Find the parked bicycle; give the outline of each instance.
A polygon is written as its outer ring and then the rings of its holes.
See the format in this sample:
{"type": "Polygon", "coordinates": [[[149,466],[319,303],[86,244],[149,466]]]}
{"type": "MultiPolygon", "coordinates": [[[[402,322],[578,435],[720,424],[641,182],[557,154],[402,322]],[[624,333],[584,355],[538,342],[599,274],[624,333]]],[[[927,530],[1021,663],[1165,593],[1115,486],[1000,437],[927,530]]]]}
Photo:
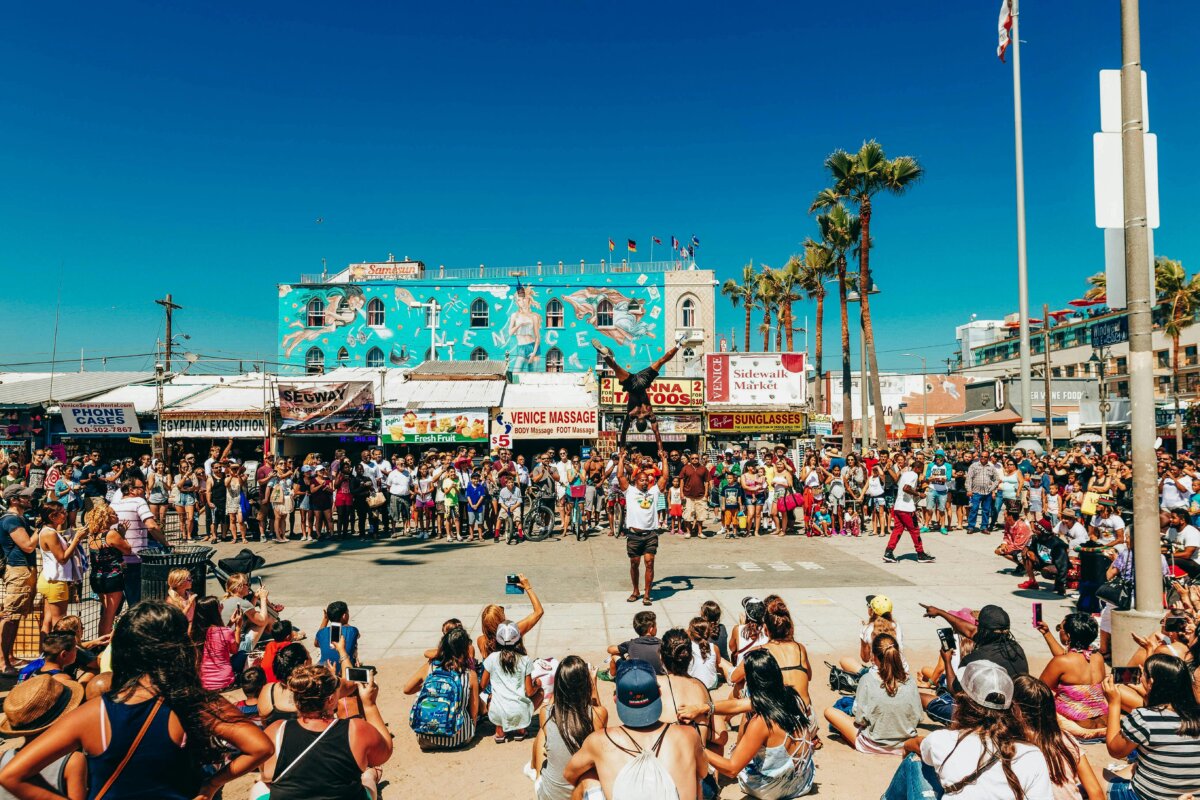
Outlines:
{"type": "Polygon", "coordinates": [[[525,536],[531,541],[541,541],[547,538],[553,531],[555,514],[553,508],[555,496],[554,488],[551,484],[548,490],[531,488],[527,493],[523,510],[523,518],[525,522],[525,536]]]}
{"type": "Polygon", "coordinates": [[[586,495],[586,485],[581,484],[568,487],[567,499],[571,507],[569,522],[569,531],[573,533],[578,541],[586,540],[588,533],[588,526],[586,521],[583,508],[586,495]]]}

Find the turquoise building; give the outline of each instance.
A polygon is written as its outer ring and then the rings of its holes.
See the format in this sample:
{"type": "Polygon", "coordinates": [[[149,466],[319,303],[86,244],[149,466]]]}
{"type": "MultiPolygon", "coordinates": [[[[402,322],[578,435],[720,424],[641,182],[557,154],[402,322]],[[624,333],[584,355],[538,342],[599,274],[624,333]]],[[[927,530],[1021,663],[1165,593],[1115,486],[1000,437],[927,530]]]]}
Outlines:
{"type": "Polygon", "coordinates": [[[612,349],[618,362],[638,369],[659,357],[681,331],[686,340],[684,349],[664,375],[703,375],[703,353],[713,351],[715,274],[686,261],[550,265],[516,268],[427,269],[421,261],[390,261],[354,264],[334,275],[303,275],[299,283],[279,284],[279,361],[284,372],[316,374],[339,367],[411,368],[426,360],[505,360],[511,372],[571,372],[597,368],[597,354],[590,341],[596,338],[612,349]]]}

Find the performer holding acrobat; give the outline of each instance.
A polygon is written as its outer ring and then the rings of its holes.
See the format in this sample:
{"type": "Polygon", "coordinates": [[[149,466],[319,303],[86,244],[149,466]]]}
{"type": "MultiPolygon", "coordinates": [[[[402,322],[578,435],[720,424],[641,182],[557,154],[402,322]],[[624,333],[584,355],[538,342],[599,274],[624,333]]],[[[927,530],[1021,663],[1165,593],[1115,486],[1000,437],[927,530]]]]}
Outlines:
{"type": "Polygon", "coordinates": [[[626,413],[623,421],[619,439],[619,448],[625,448],[629,425],[635,421],[639,432],[645,432],[648,423],[658,437],[657,419],[647,393],[653,381],[658,377],[660,369],[676,355],[685,336],[681,333],[676,335],[676,343],[659,359],[650,366],[632,374],[618,364],[613,357],[612,351],[595,338],[591,340],[592,345],[601,355],[607,367],[611,369],[628,396],[626,413]]]}

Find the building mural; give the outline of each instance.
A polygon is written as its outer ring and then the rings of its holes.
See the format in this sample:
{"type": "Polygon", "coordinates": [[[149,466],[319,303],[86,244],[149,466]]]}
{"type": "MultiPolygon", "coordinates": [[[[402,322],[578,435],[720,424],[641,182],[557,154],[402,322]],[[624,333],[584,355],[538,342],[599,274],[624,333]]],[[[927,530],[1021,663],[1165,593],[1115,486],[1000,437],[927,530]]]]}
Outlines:
{"type": "MultiPolygon", "coordinates": [[[[301,372],[318,365],[327,371],[338,367],[413,367],[427,358],[432,342],[430,302],[437,301],[436,338],[438,360],[507,359],[512,371],[583,371],[596,367],[596,353],[590,342],[594,337],[613,349],[618,362],[638,369],[660,356],[675,334],[664,329],[671,314],[664,313],[664,274],[621,273],[523,276],[508,279],[426,278],[314,284],[284,284],[279,286],[279,360],[301,372]]],[[[711,289],[702,300],[712,305],[711,289]]]]}

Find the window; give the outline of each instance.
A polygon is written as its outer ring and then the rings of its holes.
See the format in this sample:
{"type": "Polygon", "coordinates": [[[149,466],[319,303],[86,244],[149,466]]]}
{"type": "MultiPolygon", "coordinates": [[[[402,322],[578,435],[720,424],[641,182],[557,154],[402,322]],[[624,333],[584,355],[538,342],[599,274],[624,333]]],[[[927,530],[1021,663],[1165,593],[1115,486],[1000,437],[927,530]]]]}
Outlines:
{"type": "Polygon", "coordinates": [[[471,324],[471,328],[485,328],[489,326],[489,311],[487,301],[480,298],[473,301],[470,308],[471,324]]]}
{"type": "Polygon", "coordinates": [[[475,361],[484,361],[488,360],[488,353],[483,347],[476,347],[471,353],[470,360],[475,361]]]}
{"type": "Polygon", "coordinates": [[[373,327],[383,327],[385,324],[385,314],[383,302],[379,298],[374,298],[366,305],[367,319],[367,325],[373,327]]]}
{"type": "Polygon", "coordinates": [[[546,309],[546,328],[562,328],[564,324],[563,304],[556,298],[551,298],[547,304],[546,309]]]}
{"type": "Polygon", "coordinates": [[[613,307],[611,302],[607,299],[603,298],[598,303],[596,307],[596,327],[600,328],[613,326],[613,307]]]}
{"type": "Polygon", "coordinates": [[[681,352],[682,358],[685,363],[693,362],[697,357],[696,351],[693,348],[689,347],[683,349],[681,352]]]}
{"type": "Polygon", "coordinates": [[[339,349],[337,354],[336,359],[339,364],[343,364],[349,361],[349,355],[347,349],[343,347],[339,349]]]}
{"type": "Polygon", "coordinates": [[[307,351],[305,358],[306,374],[315,375],[324,373],[324,352],[319,348],[314,346],[307,351]]]}
{"type": "Polygon", "coordinates": [[[435,299],[431,298],[423,305],[424,311],[424,328],[433,328],[437,326],[440,307],[437,303],[435,299]]]}
{"type": "Polygon", "coordinates": [[[1116,394],[1120,397],[1128,397],[1129,391],[1129,386],[1127,381],[1121,381],[1116,384],[1116,394]]]}
{"type": "Polygon", "coordinates": [[[1156,365],[1159,368],[1170,368],[1170,354],[1168,350],[1158,350],[1160,351],[1155,351],[1156,365]]]}
{"type": "Polygon", "coordinates": [[[306,310],[306,327],[323,327],[325,324],[325,304],[323,300],[319,298],[313,298],[307,303],[306,310]]]}
{"type": "Polygon", "coordinates": [[[681,326],[687,328],[695,327],[696,307],[696,302],[690,297],[684,299],[681,304],[681,326]]]}
{"type": "Polygon", "coordinates": [[[1116,372],[1119,374],[1127,374],[1128,364],[1127,357],[1122,356],[1116,358],[1116,372]]]}
{"type": "Polygon", "coordinates": [[[1185,347],[1182,361],[1184,366],[1195,366],[1197,363],[1198,350],[1196,345],[1185,347]]]}
{"type": "Polygon", "coordinates": [[[1171,376],[1159,376],[1157,379],[1156,394],[1161,395],[1166,395],[1170,393],[1171,381],[1171,376]]]}
{"type": "Polygon", "coordinates": [[[374,346],[366,355],[365,365],[369,368],[383,368],[385,361],[384,352],[379,348],[374,346]]]}
{"type": "Polygon", "coordinates": [[[560,373],[563,372],[563,353],[557,348],[551,348],[546,355],[546,372],[560,373]]]}
{"type": "Polygon", "coordinates": [[[1065,377],[1071,378],[1072,377],[1076,377],[1077,370],[1075,365],[1067,365],[1065,368],[1065,377]]]}
{"type": "Polygon", "coordinates": [[[1051,371],[1052,377],[1057,378],[1062,376],[1062,372],[1060,367],[1053,367],[1051,371]]]}

